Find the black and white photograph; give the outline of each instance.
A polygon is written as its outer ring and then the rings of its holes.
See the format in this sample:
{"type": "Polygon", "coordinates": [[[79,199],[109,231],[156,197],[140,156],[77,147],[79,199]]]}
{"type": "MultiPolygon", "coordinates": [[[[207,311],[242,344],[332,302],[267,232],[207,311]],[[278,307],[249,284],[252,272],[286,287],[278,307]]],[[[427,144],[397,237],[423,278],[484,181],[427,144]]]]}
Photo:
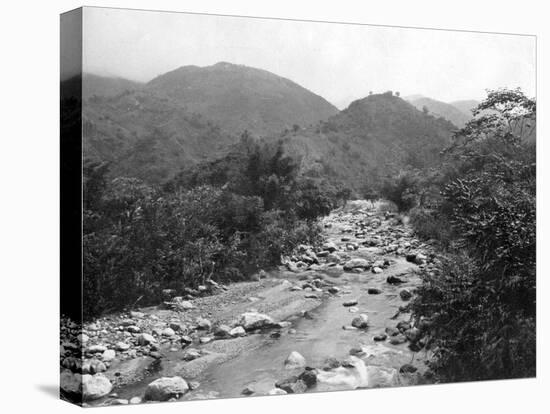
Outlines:
{"type": "Polygon", "coordinates": [[[61,52],[61,110],[62,146],[80,143],[81,158],[65,172],[82,179],[82,300],[78,308],[61,308],[61,398],[89,406],[97,406],[319,392],[536,377],[536,38],[532,36],[88,7],[61,16],[62,26],[81,25],[81,61],[61,52]]]}
{"type": "Polygon", "coordinates": [[[2,322],[3,412],[70,412],[84,408],[95,411],[236,413],[407,413],[542,412],[548,380],[547,228],[547,146],[545,142],[548,31],[542,6],[533,1],[375,2],[344,0],[340,2],[223,0],[93,0],[85,4],[70,0],[50,4],[32,1],[6,5],[2,23],[3,65],[2,212],[2,322]]]}

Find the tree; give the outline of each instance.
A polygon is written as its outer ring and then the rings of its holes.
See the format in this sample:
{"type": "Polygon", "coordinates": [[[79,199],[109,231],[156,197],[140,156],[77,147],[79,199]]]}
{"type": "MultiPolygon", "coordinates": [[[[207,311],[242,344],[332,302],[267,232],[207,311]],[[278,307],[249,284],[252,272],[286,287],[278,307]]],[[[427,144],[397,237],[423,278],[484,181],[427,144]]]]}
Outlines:
{"type": "Polygon", "coordinates": [[[455,134],[453,144],[445,151],[446,165],[444,174],[440,180],[441,201],[436,215],[446,217],[453,230],[455,249],[452,255],[443,261],[443,268],[437,273],[426,274],[418,297],[413,306],[415,317],[430,320],[430,325],[425,332],[434,338],[437,351],[432,367],[445,380],[456,381],[524,377],[534,376],[536,367],[536,158],[534,143],[529,141],[536,118],[536,101],[525,96],[519,89],[500,89],[488,92],[487,97],[474,111],[475,118],[455,134]]]}

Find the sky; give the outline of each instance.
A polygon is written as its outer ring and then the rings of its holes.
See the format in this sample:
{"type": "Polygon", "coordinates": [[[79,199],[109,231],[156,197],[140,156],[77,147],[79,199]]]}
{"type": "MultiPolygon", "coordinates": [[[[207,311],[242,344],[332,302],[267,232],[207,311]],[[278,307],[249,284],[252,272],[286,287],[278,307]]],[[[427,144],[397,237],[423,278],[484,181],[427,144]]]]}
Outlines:
{"type": "Polygon", "coordinates": [[[402,96],[419,94],[446,102],[467,99],[483,99],[486,90],[501,87],[520,87],[529,97],[536,94],[536,45],[534,36],[481,33],[312,22],[99,8],[84,8],[83,23],[83,71],[95,74],[120,77],[146,82],[159,75],[186,65],[208,66],[223,61],[263,69],[292,80],[341,108],[353,100],[366,96],[370,92],[399,91],[402,96]]]}

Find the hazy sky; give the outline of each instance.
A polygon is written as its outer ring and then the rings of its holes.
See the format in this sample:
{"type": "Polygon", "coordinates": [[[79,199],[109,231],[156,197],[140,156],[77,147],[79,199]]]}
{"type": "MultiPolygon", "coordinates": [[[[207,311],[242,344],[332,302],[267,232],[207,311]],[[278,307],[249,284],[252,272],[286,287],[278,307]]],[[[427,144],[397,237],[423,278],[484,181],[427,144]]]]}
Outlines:
{"type": "Polygon", "coordinates": [[[185,65],[207,66],[222,61],[261,68],[292,80],[341,107],[352,100],[366,96],[369,91],[380,92],[387,90],[400,91],[402,96],[420,94],[444,101],[483,98],[485,88],[520,87],[530,96],[535,96],[535,37],[524,36],[430,30],[261,19],[93,8],[86,8],[84,12],[84,39],[83,62],[84,71],[104,75],[119,76],[135,80],[147,81],[158,75],[185,65]]]}

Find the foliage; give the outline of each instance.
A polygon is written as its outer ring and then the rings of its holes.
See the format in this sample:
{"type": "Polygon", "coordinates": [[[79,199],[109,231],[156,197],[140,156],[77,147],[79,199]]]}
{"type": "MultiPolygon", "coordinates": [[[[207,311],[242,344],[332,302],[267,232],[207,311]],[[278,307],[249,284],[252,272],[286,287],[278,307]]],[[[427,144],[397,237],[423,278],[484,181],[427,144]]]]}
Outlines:
{"type": "Polygon", "coordinates": [[[456,134],[453,144],[446,151],[446,165],[442,169],[439,179],[431,182],[440,189],[439,197],[432,197],[433,212],[440,218],[441,226],[447,223],[451,231],[446,233],[440,232],[440,238],[456,247],[438,275],[426,273],[420,294],[414,305],[416,318],[426,317],[432,321],[430,332],[436,340],[437,352],[433,367],[445,380],[473,380],[533,376],[535,372],[536,256],[536,178],[535,147],[528,139],[535,120],[536,103],[517,90],[506,90],[489,91],[487,99],[473,112],[478,115],[456,134]]]}
{"type": "Polygon", "coordinates": [[[417,194],[418,180],[412,173],[403,171],[391,179],[387,179],[382,185],[380,191],[381,195],[395,204],[400,212],[404,212],[409,210],[417,204],[417,194]]]}
{"type": "Polygon", "coordinates": [[[160,189],[147,184],[138,179],[120,177],[109,180],[107,164],[87,162],[84,169],[84,277],[85,317],[89,318],[110,311],[121,309],[138,301],[142,304],[158,303],[162,290],[169,288],[182,292],[185,287],[195,288],[210,279],[225,282],[244,279],[259,269],[279,264],[281,255],[289,255],[298,244],[319,244],[320,228],[313,222],[318,216],[328,213],[334,206],[336,197],[349,197],[349,192],[326,187],[314,179],[299,177],[296,163],[275,147],[271,152],[244,137],[250,147],[235,168],[230,161],[207,164],[198,169],[179,176],[177,180],[160,189]]]}

